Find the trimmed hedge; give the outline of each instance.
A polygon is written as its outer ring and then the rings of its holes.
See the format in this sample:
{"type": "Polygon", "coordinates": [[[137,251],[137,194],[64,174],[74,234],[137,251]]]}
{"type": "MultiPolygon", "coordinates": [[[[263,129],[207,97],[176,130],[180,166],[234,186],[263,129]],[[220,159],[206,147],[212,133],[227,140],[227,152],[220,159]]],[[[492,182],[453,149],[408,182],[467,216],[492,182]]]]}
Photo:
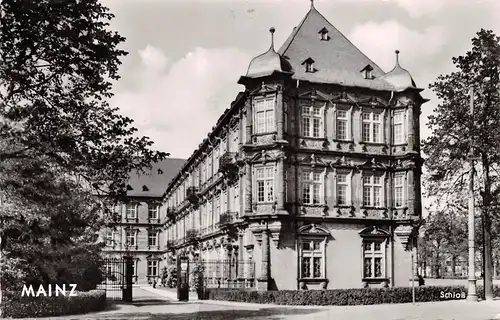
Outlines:
{"type": "MultiPolygon", "coordinates": [[[[304,290],[258,291],[247,291],[235,289],[205,289],[203,299],[232,301],[236,302],[259,303],[264,304],[268,303],[280,305],[364,305],[400,303],[407,303],[412,302],[412,287],[395,287],[393,288],[340,289],[328,290],[304,290]]],[[[464,286],[422,286],[420,287],[415,287],[415,300],[418,302],[424,302],[439,301],[457,299],[464,299],[467,295],[467,288],[464,286]]],[[[500,287],[494,285],[494,297],[500,297],[500,287]]],[[[482,288],[478,285],[477,290],[479,298],[483,298],[482,288]]]]}
{"type": "Polygon", "coordinates": [[[2,303],[2,316],[15,318],[36,317],[60,316],[67,315],[80,314],[92,312],[101,311],[106,308],[106,295],[104,290],[94,290],[86,292],[76,292],[78,296],[28,297],[24,297],[7,295],[2,303]]]}

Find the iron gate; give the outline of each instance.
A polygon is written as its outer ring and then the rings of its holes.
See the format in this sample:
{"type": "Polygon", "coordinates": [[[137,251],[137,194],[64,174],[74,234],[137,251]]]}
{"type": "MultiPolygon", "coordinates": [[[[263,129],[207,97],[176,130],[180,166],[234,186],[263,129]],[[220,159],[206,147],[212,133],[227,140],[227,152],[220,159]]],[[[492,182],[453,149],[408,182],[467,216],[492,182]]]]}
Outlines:
{"type": "Polygon", "coordinates": [[[98,289],[102,289],[106,291],[106,298],[109,300],[118,300],[132,302],[132,277],[133,273],[132,266],[132,257],[123,257],[121,258],[105,258],[102,269],[102,277],[103,279],[100,285],[98,285],[98,289]]]}

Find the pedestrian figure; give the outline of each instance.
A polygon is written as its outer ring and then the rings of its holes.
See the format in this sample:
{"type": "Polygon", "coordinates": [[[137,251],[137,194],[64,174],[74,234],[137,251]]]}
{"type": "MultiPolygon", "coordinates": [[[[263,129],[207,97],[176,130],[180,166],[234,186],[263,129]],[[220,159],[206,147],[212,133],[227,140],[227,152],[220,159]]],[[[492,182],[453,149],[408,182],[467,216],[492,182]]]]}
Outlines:
{"type": "Polygon", "coordinates": [[[153,279],[153,288],[156,288],[157,279],[153,279]]]}

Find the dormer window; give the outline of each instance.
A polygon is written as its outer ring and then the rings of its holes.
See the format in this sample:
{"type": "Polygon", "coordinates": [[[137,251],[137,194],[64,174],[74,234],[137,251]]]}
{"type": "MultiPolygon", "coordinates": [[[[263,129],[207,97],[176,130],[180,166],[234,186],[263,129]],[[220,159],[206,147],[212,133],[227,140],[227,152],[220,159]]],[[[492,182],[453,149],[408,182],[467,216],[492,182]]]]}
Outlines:
{"type": "Polygon", "coordinates": [[[157,170],[157,171],[159,175],[163,174],[163,171],[160,169],[157,170]]]}
{"type": "Polygon", "coordinates": [[[304,65],[305,65],[306,71],[307,72],[311,72],[311,73],[315,71],[314,66],[314,62],[315,62],[312,58],[308,58],[301,64],[304,65]]]}
{"type": "Polygon", "coordinates": [[[363,75],[364,79],[372,79],[374,78],[372,74],[373,67],[370,65],[366,65],[361,71],[363,75]]]}
{"type": "Polygon", "coordinates": [[[328,30],[326,28],[322,28],[319,32],[320,38],[323,41],[328,41],[329,39],[328,30]]]}
{"type": "Polygon", "coordinates": [[[142,188],[143,192],[145,192],[149,191],[149,188],[145,185],[144,184],[142,188]]]}

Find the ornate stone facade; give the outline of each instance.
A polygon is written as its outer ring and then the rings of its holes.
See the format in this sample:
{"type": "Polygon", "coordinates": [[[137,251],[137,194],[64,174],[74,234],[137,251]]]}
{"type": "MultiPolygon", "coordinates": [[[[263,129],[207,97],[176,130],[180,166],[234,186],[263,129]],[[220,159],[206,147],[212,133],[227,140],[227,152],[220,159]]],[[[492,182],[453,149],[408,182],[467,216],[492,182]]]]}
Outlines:
{"type": "Polygon", "coordinates": [[[222,116],[207,137],[168,186],[162,205],[169,214],[164,225],[166,240],[175,242],[178,253],[191,245],[186,234],[195,235],[201,260],[248,261],[256,265],[252,274],[246,266],[232,271],[232,261],[225,272],[241,282],[260,289],[317,289],[350,287],[407,285],[408,231],[421,220],[420,189],[421,158],[418,137],[420,107],[426,101],[405,70],[397,64],[393,71],[385,73],[370,61],[312,7],[303,22],[277,53],[273,46],[265,53],[252,60],[247,74],[238,81],[246,87],[222,116]],[[332,79],[330,71],[342,66],[334,62],[331,52],[345,55],[349,63],[343,63],[345,79],[332,79]],[[333,41],[318,39],[317,25],[322,25],[337,38],[333,41]],[[301,46],[308,46],[309,57],[299,56],[301,46]],[[311,61],[321,61],[316,68],[311,61]]]}

